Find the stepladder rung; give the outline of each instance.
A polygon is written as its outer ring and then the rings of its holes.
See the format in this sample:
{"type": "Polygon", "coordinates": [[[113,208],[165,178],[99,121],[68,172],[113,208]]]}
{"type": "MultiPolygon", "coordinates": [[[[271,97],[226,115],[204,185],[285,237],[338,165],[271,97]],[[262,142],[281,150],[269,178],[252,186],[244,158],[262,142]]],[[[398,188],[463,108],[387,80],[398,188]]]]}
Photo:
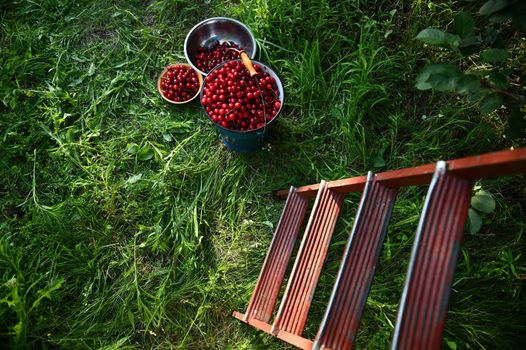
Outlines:
{"type": "Polygon", "coordinates": [[[431,350],[440,348],[442,334],[444,327],[453,275],[459,250],[463,227],[467,216],[472,188],[472,182],[448,173],[445,162],[438,162],[426,199],[419,223],[411,256],[406,279],[400,303],[392,345],[392,349],[431,350]]]}
{"type": "Polygon", "coordinates": [[[427,349],[436,350],[440,348],[455,265],[458,255],[463,226],[467,215],[473,179],[526,173],[526,148],[470,157],[381,173],[374,176],[363,176],[304,186],[277,193],[281,196],[289,195],[245,314],[234,311],[232,316],[303,350],[320,349],[352,349],[381,249],[396,196],[396,188],[430,184],[414,241],[395,326],[392,349],[427,349]],[[345,193],[363,191],[362,198],[344,253],[328,305],[314,341],[303,337],[307,316],[345,193]],[[296,239],[307,211],[308,199],[316,197],[286,288],[273,324],[270,323],[296,239]]]}
{"type": "Polygon", "coordinates": [[[390,188],[376,181],[374,175],[369,172],[356,217],[346,245],[334,287],[325,313],[312,349],[352,349],[376,266],[387,230],[388,225],[398,190],[390,188]]]}
{"type": "Polygon", "coordinates": [[[297,238],[298,233],[303,223],[307,210],[309,199],[299,194],[291,187],[279,221],[276,228],[258,279],[244,316],[244,321],[248,321],[253,319],[265,322],[269,322],[273,312],[290,258],[297,238]]]}
{"type": "Polygon", "coordinates": [[[345,195],[331,190],[326,182],[322,181],[296,258],[287,286],[271,331],[274,335],[281,331],[295,335],[301,336],[303,332],[317,282],[326,256],[330,241],[345,195]]]}

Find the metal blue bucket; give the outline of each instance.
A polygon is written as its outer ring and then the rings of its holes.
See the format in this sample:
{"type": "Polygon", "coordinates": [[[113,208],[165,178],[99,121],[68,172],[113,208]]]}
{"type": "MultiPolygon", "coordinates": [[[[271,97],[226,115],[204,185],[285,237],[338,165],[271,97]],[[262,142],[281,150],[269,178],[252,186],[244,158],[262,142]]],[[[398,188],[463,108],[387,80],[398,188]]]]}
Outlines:
{"type": "Polygon", "coordinates": [[[249,153],[261,149],[277,116],[264,127],[254,130],[242,132],[227,129],[214,123],[214,124],[219,130],[220,134],[220,138],[227,147],[232,150],[239,153],[249,153]]]}
{"type": "MultiPolygon", "coordinates": [[[[263,127],[248,131],[240,131],[227,129],[213,122],[211,118],[205,110],[205,113],[210,120],[219,131],[221,140],[230,149],[239,153],[246,153],[255,151],[261,149],[271,130],[282,110],[284,105],[284,91],[282,83],[278,76],[274,71],[264,64],[255,60],[251,60],[266,70],[276,81],[279,93],[279,97],[281,105],[275,117],[263,127]]],[[[202,100],[204,88],[206,85],[206,78],[201,91],[200,100],[202,100]]],[[[218,69],[226,63],[226,61],[213,69],[218,69]]],[[[242,60],[234,60],[238,62],[242,60]]]]}

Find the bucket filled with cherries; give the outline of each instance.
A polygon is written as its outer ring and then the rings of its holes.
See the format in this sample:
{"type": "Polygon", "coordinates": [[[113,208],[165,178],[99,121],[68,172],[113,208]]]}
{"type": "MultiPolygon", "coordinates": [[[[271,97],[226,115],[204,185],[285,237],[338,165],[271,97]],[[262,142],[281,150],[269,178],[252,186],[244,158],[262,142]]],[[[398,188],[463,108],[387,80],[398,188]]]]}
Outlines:
{"type": "Polygon", "coordinates": [[[164,70],[173,74],[164,73],[171,78],[160,81],[159,90],[163,98],[173,103],[185,103],[194,99],[196,90],[205,113],[218,129],[224,143],[231,149],[238,152],[251,152],[261,148],[272,126],[283,108],[284,100],[284,91],[281,81],[275,72],[263,63],[253,60],[256,53],[256,41],[250,29],[238,20],[222,17],[214,17],[201,22],[192,28],[185,39],[184,53],[189,65],[181,69],[177,64],[164,70]]]}

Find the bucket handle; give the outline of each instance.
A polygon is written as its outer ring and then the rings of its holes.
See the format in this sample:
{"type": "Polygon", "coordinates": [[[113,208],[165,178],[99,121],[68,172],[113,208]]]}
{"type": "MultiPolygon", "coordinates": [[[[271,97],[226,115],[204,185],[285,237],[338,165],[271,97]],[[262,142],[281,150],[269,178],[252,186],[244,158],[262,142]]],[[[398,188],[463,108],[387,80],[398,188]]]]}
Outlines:
{"type": "Polygon", "coordinates": [[[246,69],[248,70],[251,77],[258,75],[258,73],[255,69],[252,62],[249,57],[247,53],[243,50],[241,50],[239,54],[240,54],[240,57],[246,69]]]}
{"type": "MultiPolygon", "coordinates": [[[[251,60],[245,50],[241,49],[229,48],[231,50],[236,51],[239,55],[243,64],[249,73],[250,77],[254,79],[256,81],[259,92],[259,95],[262,100],[263,98],[262,93],[258,78],[259,78],[259,74],[254,67],[254,66],[251,60]]],[[[267,120],[265,108],[263,106],[265,115],[264,116],[264,120],[263,131],[262,135],[264,135],[266,130],[267,124],[267,120]]]]}

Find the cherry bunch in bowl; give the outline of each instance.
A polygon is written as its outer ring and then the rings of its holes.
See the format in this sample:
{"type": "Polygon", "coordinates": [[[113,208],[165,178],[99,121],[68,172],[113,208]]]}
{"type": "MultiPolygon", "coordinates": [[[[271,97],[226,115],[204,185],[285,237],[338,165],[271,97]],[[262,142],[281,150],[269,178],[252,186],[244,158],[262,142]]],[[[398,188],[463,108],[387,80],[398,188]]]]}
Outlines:
{"type": "Polygon", "coordinates": [[[258,73],[257,77],[250,77],[249,73],[241,61],[230,61],[210,73],[206,78],[201,97],[201,102],[207,113],[215,123],[227,129],[243,131],[253,130],[262,127],[276,116],[280,109],[281,105],[278,88],[275,79],[258,64],[254,64],[254,68],[258,73]]]}
{"type": "Polygon", "coordinates": [[[193,98],[198,92],[200,88],[199,79],[196,72],[191,67],[184,65],[172,65],[167,67],[166,71],[161,78],[160,88],[163,96],[172,101],[177,102],[184,102],[193,98]]]}
{"type": "Polygon", "coordinates": [[[198,48],[198,52],[196,56],[196,67],[202,71],[208,73],[214,68],[222,62],[234,59],[239,58],[239,53],[235,50],[240,50],[240,47],[236,44],[228,41],[221,43],[217,41],[209,47],[202,47],[198,48]]]}

